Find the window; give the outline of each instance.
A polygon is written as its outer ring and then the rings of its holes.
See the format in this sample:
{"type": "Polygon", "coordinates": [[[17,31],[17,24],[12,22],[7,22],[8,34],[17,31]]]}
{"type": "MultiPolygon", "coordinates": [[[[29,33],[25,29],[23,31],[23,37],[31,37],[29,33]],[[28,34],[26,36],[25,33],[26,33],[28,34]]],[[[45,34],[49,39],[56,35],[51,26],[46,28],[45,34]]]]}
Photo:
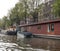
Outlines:
{"type": "Polygon", "coordinates": [[[54,31],[54,24],[51,24],[51,31],[54,31]]]}
{"type": "Polygon", "coordinates": [[[50,24],[48,24],[48,32],[50,32],[50,24]]]}
{"type": "Polygon", "coordinates": [[[54,24],[48,24],[48,32],[52,31],[53,33],[54,29],[54,24]]]}

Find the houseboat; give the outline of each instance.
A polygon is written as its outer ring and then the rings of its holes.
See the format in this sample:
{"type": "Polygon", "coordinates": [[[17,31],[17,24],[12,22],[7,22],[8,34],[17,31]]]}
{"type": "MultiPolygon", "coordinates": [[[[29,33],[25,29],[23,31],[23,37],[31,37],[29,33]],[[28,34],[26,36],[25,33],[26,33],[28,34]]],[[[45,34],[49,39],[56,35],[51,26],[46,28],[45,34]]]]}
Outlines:
{"type": "Polygon", "coordinates": [[[34,36],[42,37],[46,37],[49,36],[50,38],[57,37],[59,38],[60,36],[60,26],[59,28],[60,24],[60,19],[55,20],[47,21],[37,23],[29,24],[20,25],[21,31],[24,30],[29,31],[27,32],[32,32],[34,36]]]}
{"type": "Polygon", "coordinates": [[[57,38],[60,39],[60,27],[59,27],[60,26],[60,17],[56,16],[54,14],[52,14],[52,6],[55,1],[55,0],[45,0],[46,2],[43,3],[41,4],[40,12],[38,12],[38,16],[37,17],[35,17],[36,19],[33,19],[32,17],[28,18],[28,20],[26,20],[27,22],[19,25],[21,31],[27,31],[33,33],[34,36],[38,36],[38,37],[45,37],[45,38],[57,38]],[[38,20],[37,22],[36,20],[38,20]],[[34,21],[31,20],[34,20],[34,21]],[[35,22],[34,22],[35,21],[35,22]]]}

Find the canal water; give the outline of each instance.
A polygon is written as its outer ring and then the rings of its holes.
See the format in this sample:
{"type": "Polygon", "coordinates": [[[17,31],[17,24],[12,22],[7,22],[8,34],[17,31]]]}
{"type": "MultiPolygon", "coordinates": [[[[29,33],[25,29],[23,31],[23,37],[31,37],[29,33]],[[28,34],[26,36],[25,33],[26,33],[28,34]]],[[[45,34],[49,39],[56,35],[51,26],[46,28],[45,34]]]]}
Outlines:
{"type": "Polygon", "coordinates": [[[9,35],[5,35],[1,34],[3,35],[0,34],[0,51],[60,51],[60,40],[51,39],[37,38],[28,38],[18,39],[17,36],[9,35]]]}

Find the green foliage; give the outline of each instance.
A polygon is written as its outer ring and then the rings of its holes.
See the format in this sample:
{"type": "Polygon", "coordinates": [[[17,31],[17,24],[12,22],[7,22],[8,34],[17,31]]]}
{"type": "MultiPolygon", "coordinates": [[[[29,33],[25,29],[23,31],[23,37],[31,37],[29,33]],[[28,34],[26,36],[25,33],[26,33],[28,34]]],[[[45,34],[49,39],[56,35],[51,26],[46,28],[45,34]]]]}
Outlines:
{"type": "Polygon", "coordinates": [[[54,14],[57,16],[60,16],[60,0],[56,0],[54,4],[53,5],[54,14]]]}
{"type": "Polygon", "coordinates": [[[8,14],[8,16],[4,16],[3,19],[2,24],[0,24],[4,26],[2,27],[8,27],[14,24],[19,24],[21,22],[19,21],[25,19],[26,21],[26,17],[29,17],[29,15],[32,15],[33,17],[34,18],[38,16],[37,13],[38,13],[38,9],[36,9],[38,5],[40,0],[19,0],[18,4],[17,2],[15,6],[15,7],[10,10],[8,14]],[[9,18],[9,19],[8,20],[8,18],[9,18]]]}
{"type": "Polygon", "coordinates": [[[0,20],[0,27],[1,29],[3,24],[1,23],[3,23],[1,19],[0,20]]]}
{"type": "Polygon", "coordinates": [[[13,23],[19,24],[21,19],[23,19],[27,13],[27,11],[24,11],[27,9],[24,7],[24,3],[25,1],[21,2],[18,2],[13,9],[10,10],[10,15],[9,13],[10,16],[9,17],[11,21],[11,24],[15,24],[13,23]]]}
{"type": "Polygon", "coordinates": [[[6,28],[10,26],[10,21],[7,16],[4,16],[2,22],[3,20],[3,27],[5,27],[6,28]]]}

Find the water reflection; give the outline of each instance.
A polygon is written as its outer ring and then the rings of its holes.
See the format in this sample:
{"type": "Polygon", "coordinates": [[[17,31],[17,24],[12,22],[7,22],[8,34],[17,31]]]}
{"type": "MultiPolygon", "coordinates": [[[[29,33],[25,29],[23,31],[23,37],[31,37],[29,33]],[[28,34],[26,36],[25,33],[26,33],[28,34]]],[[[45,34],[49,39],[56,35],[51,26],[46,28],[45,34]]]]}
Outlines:
{"type": "Polygon", "coordinates": [[[39,38],[26,38],[20,39],[22,38],[18,39],[17,36],[13,36],[12,34],[12,36],[8,35],[0,35],[0,51],[60,51],[60,40],[49,39],[39,38]]]}
{"type": "Polygon", "coordinates": [[[33,38],[31,39],[25,39],[25,42],[26,44],[30,44],[31,47],[35,49],[40,49],[42,51],[41,49],[48,51],[60,51],[60,40],[49,39],[37,38],[33,38]]]}
{"type": "Polygon", "coordinates": [[[17,36],[13,36],[5,35],[0,35],[0,41],[7,42],[16,42],[17,40],[17,36]]]}
{"type": "Polygon", "coordinates": [[[60,40],[47,39],[37,38],[34,38],[30,39],[24,39],[23,43],[24,42],[25,45],[26,43],[26,47],[32,47],[32,48],[37,50],[38,49],[41,51],[60,51],[60,43],[59,45],[60,41],[60,40]]]}
{"type": "Polygon", "coordinates": [[[20,50],[18,44],[16,44],[17,38],[17,36],[13,36],[5,35],[0,35],[0,51],[21,51],[21,48],[20,50]]]}

